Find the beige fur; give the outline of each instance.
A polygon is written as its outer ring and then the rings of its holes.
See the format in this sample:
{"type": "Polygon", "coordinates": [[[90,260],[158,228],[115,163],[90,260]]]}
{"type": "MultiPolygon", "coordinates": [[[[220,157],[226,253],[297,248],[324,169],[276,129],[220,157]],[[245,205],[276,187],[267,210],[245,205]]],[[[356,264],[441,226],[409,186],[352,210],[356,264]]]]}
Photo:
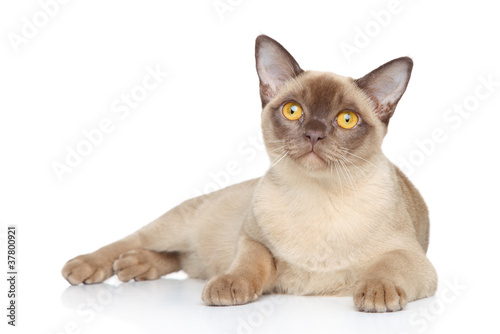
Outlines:
{"type": "MultiPolygon", "coordinates": [[[[410,181],[384,156],[380,148],[391,115],[397,100],[390,107],[378,105],[362,82],[357,85],[353,79],[322,72],[302,72],[294,62],[295,73],[287,80],[266,85],[270,72],[260,78],[263,103],[262,125],[266,146],[273,165],[263,177],[232,186],[216,192],[186,201],[127,238],[93,252],[68,261],[61,273],[72,284],[101,282],[116,272],[121,281],[153,279],[183,268],[191,277],[210,279],[201,296],[207,305],[230,305],[241,304],[254,300],[263,293],[283,293],[305,295],[353,296],[356,308],[363,311],[378,312],[401,310],[408,302],[433,295],[438,284],[435,270],[425,255],[428,245],[429,221],[425,203],[410,181]],[[348,142],[359,141],[359,145],[351,150],[343,150],[323,143],[326,139],[316,144],[318,156],[332,158],[340,155],[345,158],[334,164],[322,163],[322,159],[293,153],[309,145],[307,141],[283,141],[281,131],[295,131],[296,124],[281,120],[273,121],[275,102],[286,100],[287,96],[298,96],[305,101],[317,100],[316,92],[329,85],[344,98],[332,104],[355,102],[359,114],[369,126],[370,141],[350,138],[348,142]],[[284,128],[279,132],[273,122],[282,122],[284,128]],[[283,145],[288,151],[280,150],[283,145]]],[[[262,43],[271,43],[269,47],[279,47],[264,37],[259,37],[262,43]]],[[[280,61],[276,54],[283,50],[274,50],[272,61],[280,61]]],[[[337,133],[350,136],[354,133],[339,129],[337,133]]],[[[283,53],[289,63],[294,61],[288,53],[283,53]]]]}

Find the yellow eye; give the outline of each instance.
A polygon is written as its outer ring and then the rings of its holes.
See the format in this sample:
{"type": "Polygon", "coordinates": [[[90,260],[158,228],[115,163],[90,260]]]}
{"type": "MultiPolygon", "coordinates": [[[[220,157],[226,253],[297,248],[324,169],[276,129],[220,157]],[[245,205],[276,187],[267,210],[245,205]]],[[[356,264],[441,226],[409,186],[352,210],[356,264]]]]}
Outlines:
{"type": "Polygon", "coordinates": [[[287,119],[292,120],[296,120],[300,118],[303,112],[302,107],[298,104],[294,102],[288,102],[283,106],[282,110],[283,114],[287,119]]]}
{"type": "Polygon", "coordinates": [[[345,129],[350,129],[354,127],[358,122],[358,117],[355,112],[349,111],[342,111],[337,117],[337,124],[341,127],[345,129]]]}

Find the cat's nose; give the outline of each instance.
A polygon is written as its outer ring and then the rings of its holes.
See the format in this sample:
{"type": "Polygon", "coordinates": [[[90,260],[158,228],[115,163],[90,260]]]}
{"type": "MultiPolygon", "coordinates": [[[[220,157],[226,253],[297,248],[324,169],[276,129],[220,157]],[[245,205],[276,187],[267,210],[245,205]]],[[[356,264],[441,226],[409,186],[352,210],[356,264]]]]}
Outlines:
{"type": "Polygon", "coordinates": [[[317,130],[309,130],[305,132],[305,136],[309,141],[312,145],[312,147],[320,140],[321,140],[325,138],[325,135],[323,131],[317,130]]]}

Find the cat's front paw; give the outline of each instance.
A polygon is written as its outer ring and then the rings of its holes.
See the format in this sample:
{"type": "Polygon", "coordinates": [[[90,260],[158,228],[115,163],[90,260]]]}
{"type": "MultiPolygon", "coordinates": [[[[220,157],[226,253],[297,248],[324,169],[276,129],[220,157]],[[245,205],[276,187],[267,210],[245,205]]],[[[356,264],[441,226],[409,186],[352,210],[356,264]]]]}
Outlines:
{"type": "Polygon", "coordinates": [[[231,275],[228,274],[224,275],[218,276],[210,280],[205,286],[202,293],[202,299],[206,305],[218,306],[238,305],[247,303],[256,299],[262,294],[262,285],[256,280],[243,276],[231,275]]]}
{"type": "Polygon", "coordinates": [[[72,285],[100,283],[113,275],[112,263],[96,254],[95,253],[82,255],[68,261],[64,266],[61,273],[66,280],[72,285]]]}
{"type": "Polygon", "coordinates": [[[398,311],[405,307],[407,303],[407,299],[405,291],[387,279],[373,278],[371,279],[361,279],[356,285],[354,289],[354,303],[359,311],[370,312],[387,312],[398,311]]]}
{"type": "Polygon", "coordinates": [[[119,257],[113,264],[113,268],[116,274],[121,281],[126,282],[132,279],[137,281],[152,280],[157,279],[168,273],[167,269],[168,265],[165,255],[160,254],[156,252],[143,249],[137,249],[121,254],[119,257]]]}

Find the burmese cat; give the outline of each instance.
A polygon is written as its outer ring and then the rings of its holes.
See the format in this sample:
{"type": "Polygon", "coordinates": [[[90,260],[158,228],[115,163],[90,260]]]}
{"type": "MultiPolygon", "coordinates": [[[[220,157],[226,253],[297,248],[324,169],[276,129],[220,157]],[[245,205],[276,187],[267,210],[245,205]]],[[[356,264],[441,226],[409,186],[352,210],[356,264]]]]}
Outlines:
{"type": "Polygon", "coordinates": [[[357,310],[372,312],[398,311],[410,301],[433,295],[437,285],[436,272],[426,256],[428,244],[429,224],[427,208],[419,193],[406,177],[382,154],[381,145],[396,106],[406,89],[412,69],[412,60],[406,57],[395,59],[357,80],[327,72],[303,71],[293,57],[278,43],[263,34],[256,39],[256,61],[262,104],[262,130],[271,165],[265,176],[186,201],[128,237],[89,254],[79,256],[67,262],[62,271],[63,276],[72,284],[101,282],[116,273],[120,280],[151,280],[181,269],[194,278],[210,279],[203,289],[202,298],[207,305],[235,305],[253,301],[264,293],[283,293],[305,295],[353,296],[357,310]]]}

